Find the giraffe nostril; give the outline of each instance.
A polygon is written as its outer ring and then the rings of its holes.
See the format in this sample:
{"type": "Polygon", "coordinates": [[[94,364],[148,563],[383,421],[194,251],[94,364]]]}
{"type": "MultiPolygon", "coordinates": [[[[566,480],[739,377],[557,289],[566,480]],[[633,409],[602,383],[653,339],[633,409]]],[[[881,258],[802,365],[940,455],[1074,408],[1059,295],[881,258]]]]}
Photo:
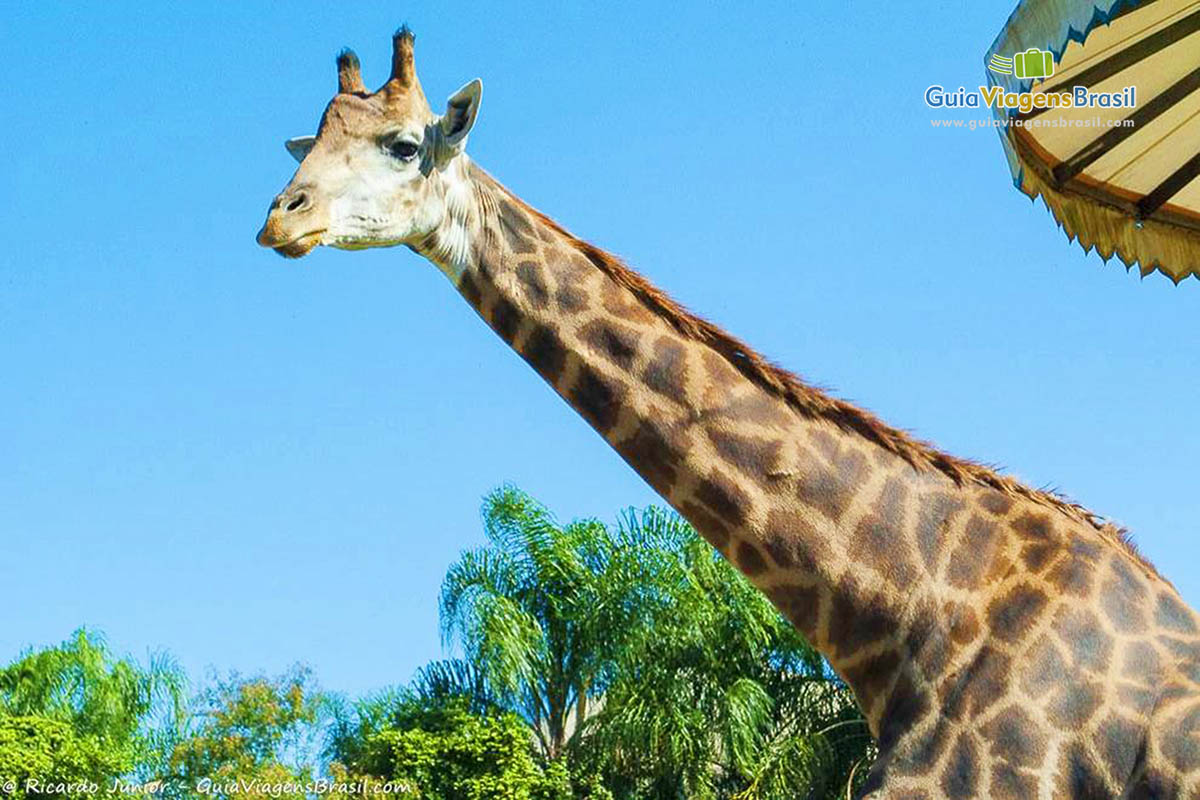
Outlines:
{"type": "Polygon", "coordinates": [[[305,208],[309,205],[309,200],[308,195],[304,192],[299,192],[287,205],[284,211],[293,212],[305,208]]]}

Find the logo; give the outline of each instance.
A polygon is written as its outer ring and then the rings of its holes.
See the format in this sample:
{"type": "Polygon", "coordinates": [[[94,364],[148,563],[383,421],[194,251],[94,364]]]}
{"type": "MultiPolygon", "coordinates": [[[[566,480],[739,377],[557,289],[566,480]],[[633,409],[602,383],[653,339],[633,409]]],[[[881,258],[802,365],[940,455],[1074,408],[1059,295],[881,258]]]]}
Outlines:
{"type": "Polygon", "coordinates": [[[1035,48],[1031,48],[1023,53],[1018,53],[1009,58],[995,54],[990,58],[988,66],[990,70],[999,74],[1014,75],[1019,79],[1050,78],[1054,73],[1055,67],[1053,53],[1035,48]]]}

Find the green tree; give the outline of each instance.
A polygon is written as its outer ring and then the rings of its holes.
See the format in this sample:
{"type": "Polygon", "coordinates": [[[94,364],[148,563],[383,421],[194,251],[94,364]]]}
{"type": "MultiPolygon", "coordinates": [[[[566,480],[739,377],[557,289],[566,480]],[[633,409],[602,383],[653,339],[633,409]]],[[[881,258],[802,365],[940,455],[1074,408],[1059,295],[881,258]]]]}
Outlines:
{"type": "MultiPolygon", "coordinates": [[[[448,570],[441,591],[441,623],[446,640],[462,646],[490,700],[521,715],[530,724],[542,753],[552,761],[563,755],[572,734],[589,715],[589,703],[604,693],[637,615],[640,588],[630,583],[630,551],[596,520],[580,520],[561,526],[548,510],[521,491],[506,486],[486,498],[482,514],[489,545],[464,553],[448,570]]],[[[449,666],[449,677],[464,670],[449,666]]]]}
{"type": "Polygon", "coordinates": [[[176,740],[169,760],[167,790],[173,796],[192,796],[202,781],[208,781],[205,795],[221,797],[228,794],[221,787],[240,780],[252,789],[240,790],[236,794],[270,795],[277,784],[303,784],[316,778],[325,697],[312,686],[311,676],[306,668],[297,667],[277,678],[258,677],[247,679],[234,676],[217,680],[196,698],[187,730],[176,740]]]}
{"type": "Polygon", "coordinates": [[[581,758],[592,769],[604,771],[617,794],[630,797],[687,798],[730,797],[752,799],[843,796],[855,766],[869,759],[872,740],[848,690],[834,677],[824,662],[765,597],[675,514],[652,507],[639,514],[630,511],[621,518],[620,541],[645,543],[637,566],[645,592],[643,624],[623,652],[598,714],[588,722],[581,758]]]}
{"type": "MultiPolygon", "coordinates": [[[[185,711],[185,679],[181,670],[165,655],[153,655],[145,667],[132,659],[114,657],[101,635],[81,628],[60,645],[26,652],[0,671],[0,721],[6,725],[8,759],[24,747],[31,753],[44,742],[54,741],[63,752],[73,752],[92,765],[91,777],[108,781],[119,777],[137,781],[149,780],[157,775],[168,755],[170,743],[185,711]],[[103,754],[93,760],[87,753],[103,754]]],[[[43,764],[35,759],[25,764],[43,764]]]]}
{"type": "Polygon", "coordinates": [[[722,797],[767,798],[833,796],[844,791],[856,767],[870,760],[871,737],[849,694],[818,655],[768,601],[675,514],[653,508],[625,514],[615,531],[591,519],[560,525],[544,507],[514,488],[503,488],[485,499],[483,516],[488,545],[466,553],[449,568],[442,590],[442,626],[449,642],[462,644],[467,660],[433,665],[417,677],[426,690],[470,696],[480,703],[514,711],[528,722],[543,754],[551,761],[569,756],[575,776],[600,774],[615,793],[629,798],[722,797]]]}
{"type": "Polygon", "coordinates": [[[43,795],[45,786],[92,784],[104,788],[111,786],[112,779],[124,775],[129,769],[128,755],[121,751],[110,752],[94,737],[80,737],[69,723],[38,716],[0,717],[0,786],[12,780],[16,790],[9,796],[22,800],[43,795]]]}
{"type": "Polygon", "coordinates": [[[468,698],[455,696],[433,702],[412,694],[389,707],[389,725],[368,735],[346,774],[383,777],[424,800],[568,800],[571,796],[566,773],[546,768],[535,755],[528,724],[514,713],[493,709],[482,712],[472,710],[468,698]]]}

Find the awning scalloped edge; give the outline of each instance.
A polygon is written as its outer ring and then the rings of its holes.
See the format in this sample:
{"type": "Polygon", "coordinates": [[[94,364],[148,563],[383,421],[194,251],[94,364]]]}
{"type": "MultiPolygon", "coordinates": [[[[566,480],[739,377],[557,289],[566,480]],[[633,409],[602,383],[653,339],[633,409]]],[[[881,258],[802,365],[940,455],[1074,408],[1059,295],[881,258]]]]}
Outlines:
{"type": "Polygon", "coordinates": [[[1028,162],[1019,149],[1010,147],[1008,151],[1020,161],[1020,168],[1016,187],[1033,200],[1040,196],[1058,224],[1072,241],[1077,241],[1087,253],[1094,249],[1107,261],[1116,255],[1128,270],[1137,265],[1142,277],[1158,270],[1177,284],[1189,277],[1200,279],[1200,232],[1150,217],[1139,223],[1124,210],[1098,202],[1095,198],[1079,195],[1068,189],[1056,189],[1040,174],[1036,166],[1028,162]]]}

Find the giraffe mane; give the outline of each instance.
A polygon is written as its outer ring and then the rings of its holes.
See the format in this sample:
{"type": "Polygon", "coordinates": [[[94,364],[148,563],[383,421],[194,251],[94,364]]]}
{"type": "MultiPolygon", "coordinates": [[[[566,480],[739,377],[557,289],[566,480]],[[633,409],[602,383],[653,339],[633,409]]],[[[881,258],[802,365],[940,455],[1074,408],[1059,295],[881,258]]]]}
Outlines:
{"type": "Polygon", "coordinates": [[[973,483],[999,491],[1008,496],[1025,499],[1090,526],[1157,576],[1158,570],[1138,551],[1129,531],[1053,490],[1036,489],[979,462],[950,455],[931,444],[885,422],[869,411],[830,395],[809,384],[794,373],[770,361],[737,337],[686,308],[614,255],[578,237],[539,210],[531,206],[475,164],[471,168],[480,172],[524,211],[553,230],[588,259],[598,269],[635,295],[642,304],[667,322],[681,334],[716,351],[749,380],[781,398],[804,417],[823,420],[859,436],[906,461],[913,469],[940,472],[959,485],[973,483]]]}

